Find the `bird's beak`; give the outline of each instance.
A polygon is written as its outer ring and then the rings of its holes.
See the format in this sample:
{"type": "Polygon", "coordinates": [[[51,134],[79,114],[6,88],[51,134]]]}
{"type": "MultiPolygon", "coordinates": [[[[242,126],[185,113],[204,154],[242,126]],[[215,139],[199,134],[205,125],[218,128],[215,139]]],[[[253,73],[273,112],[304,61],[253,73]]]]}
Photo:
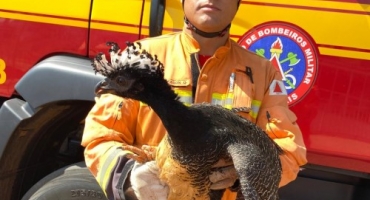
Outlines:
{"type": "Polygon", "coordinates": [[[98,83],[95,87],[95,93],[96,95],[100,95],[106,93],[117,94],[117,92],[112,88],[110,83],[111,81],[112,80],[105,78],[107,79],[102,80],[99,82],[98,83]]]}

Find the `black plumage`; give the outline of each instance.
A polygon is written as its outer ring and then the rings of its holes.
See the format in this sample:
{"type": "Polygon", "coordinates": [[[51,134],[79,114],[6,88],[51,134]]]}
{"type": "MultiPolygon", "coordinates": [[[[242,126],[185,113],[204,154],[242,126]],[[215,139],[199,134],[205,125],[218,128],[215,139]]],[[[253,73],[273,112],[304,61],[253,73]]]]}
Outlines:
{"type": "Polygon", "coordinates": [[[141,49],[140,43],[128,43],[126,50],[121,51],[117,44],[109,42],[111,62],[106,59],[104,54],[99,54],[94,60],[93,67],[96,72],[106,76],[105,80],[100,83],[99,89],[103,92],[109,92],[126,98],[130,98],[141,101],[149,105],[160,118],[168,133],[160,145],[156,159],[161,171],[160,178],[169,184],[170,190],[169,199],[219,199],[223,191],[213,191],[209,189],[211,184],[209,177],[213,165],[221,159],[232,160],[239,177],[241,191],[245,199],[256,200],[270,200],[278,199],[278,186],[281,175],[281,166],[279,156],[282,151],[267,135],[264,131],[251,122],[237,115],[238,109],[230,110],[206,103],[187,106],[178,101],[178,97],[164,78],[162,63],[154,56],[141,49]]]}

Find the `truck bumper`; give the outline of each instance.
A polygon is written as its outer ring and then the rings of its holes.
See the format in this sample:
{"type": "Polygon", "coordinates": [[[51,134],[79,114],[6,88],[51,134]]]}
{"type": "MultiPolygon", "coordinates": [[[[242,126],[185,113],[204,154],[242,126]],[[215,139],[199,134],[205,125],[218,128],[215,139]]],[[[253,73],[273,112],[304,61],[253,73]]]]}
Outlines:
{"type": "Polygon", "coordinates": [[[19,99],[11,99],[9,100],[4,102],[0,109],[0,128],[1,126],[0,136],[1,140],[0,141],[0,160],[11,136],[14,131],[21,122],[25,119],[29,118],[34,114],[34,110],[30,107],[28,103],[23,101],[19,99]]]}

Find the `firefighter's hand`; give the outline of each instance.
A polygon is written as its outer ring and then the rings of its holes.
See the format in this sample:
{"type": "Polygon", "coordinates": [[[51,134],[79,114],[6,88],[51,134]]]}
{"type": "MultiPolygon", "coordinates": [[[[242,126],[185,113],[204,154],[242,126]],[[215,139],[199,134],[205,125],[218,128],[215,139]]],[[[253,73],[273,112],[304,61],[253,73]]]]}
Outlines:
{"type": "Polygon", "coordinates": [[[209,177],[212,184],[211,185],[210,189],[215,190],[219,190],[223,189],[230,188],[233,190],[236,185],[235,185],[238,178],[238,176],[233,164],[231,161],[220,160],[217,164],[213,166],[214,170],[213,171],[209,177]]]}
{"type": "Polygon", "coordinates": [[[147,200],[167,200],[167,198],[169,191],[168,187],[165,183],[161,182],[158,176],[159,172],[158,166],[157,166],[155,161],[150,161],[143,163],[135,162],[134,166],[132,170],[130,179],[132,187],[138,199],[147,200]]]}

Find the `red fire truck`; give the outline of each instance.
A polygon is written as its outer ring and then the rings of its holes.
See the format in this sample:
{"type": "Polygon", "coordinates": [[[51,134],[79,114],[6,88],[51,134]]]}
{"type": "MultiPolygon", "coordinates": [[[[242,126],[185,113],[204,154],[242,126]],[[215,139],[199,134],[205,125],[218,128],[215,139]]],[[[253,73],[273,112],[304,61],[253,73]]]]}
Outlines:
{"type": "MultiPolygon", "coordinates": [[[[93,105],[94,87],[101,78],[93,73],[89,58],[106,49],[105,42],[114,41],[121,43],[181,30],[183,23],[183,15],[180,1],[168,0],[52,0],[13,0],[0,2],[0,189],[1,199],[28,199],[34,196],[51,199],[105,199],[103,193],[83,163],[83,149],[80,144],[84,118],[93,105]]],[[[370,199],[370,88],[370,34],[370,0],[303,0],[299,1],[281,0],[242,0],[238,13],[231,28],[231,37],[245,48],[272,61],[284,78],[284,86],[288,93],[288,102],[292,110],[297,114],[307,147],[309,163],[303,167],[298,179],[280,190],[281,199],[318,199],[355,200],[370,199]]]]}

